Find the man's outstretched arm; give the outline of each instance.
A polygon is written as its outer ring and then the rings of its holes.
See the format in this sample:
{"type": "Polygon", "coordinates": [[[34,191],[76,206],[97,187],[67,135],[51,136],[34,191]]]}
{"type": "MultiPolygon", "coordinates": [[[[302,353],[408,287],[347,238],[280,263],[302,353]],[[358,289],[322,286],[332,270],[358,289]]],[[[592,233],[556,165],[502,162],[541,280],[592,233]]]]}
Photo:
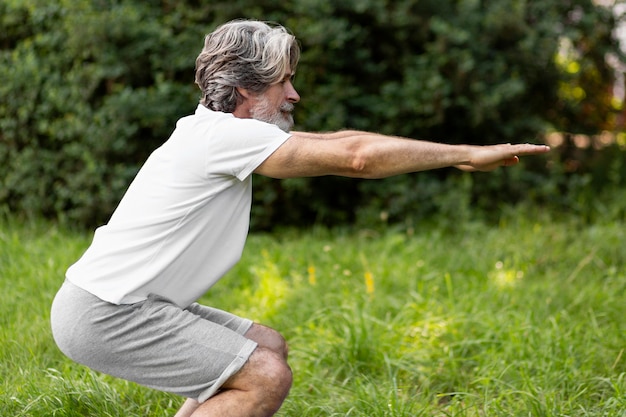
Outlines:
{"type": "Polygon", "coordinates": [[[256,173],[275,178],[285,178],[333,175],[360,178],[382,178],[400,174],[454,166],[467,171],[490,171],[501,166],[517,165],[520,156],[541,154],[550,151],[549,147],[543,145],[521,144],[505,144],[485,146],[461,145],[451,145],[357,131],[341,131],[330,133],[291,132],[292,136],[263,163],[257,168],[256,173]]]}

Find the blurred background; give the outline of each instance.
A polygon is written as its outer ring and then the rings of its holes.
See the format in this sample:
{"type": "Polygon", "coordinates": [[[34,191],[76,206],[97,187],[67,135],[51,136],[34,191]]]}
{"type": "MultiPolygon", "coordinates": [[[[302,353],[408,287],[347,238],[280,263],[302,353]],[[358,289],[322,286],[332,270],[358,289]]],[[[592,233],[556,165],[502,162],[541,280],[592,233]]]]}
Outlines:
{"type": "Polygon", "coordinates": [[[253,18],[277,22],[289,28],[299,39],[303,52],[294,83],[302,98],[295,112],[297,130],[324,131],[352,128],[450,143],[487,144],[505,142],[547,143],[555,149],[549,156],[525,158],[520,166],[487,174],[466,174],[452,168],[379,180],[357,180],[334,177],[311,178],[280,181],[256,176],[252,230],[314,225],[391,225],[409,230],[435,218],[453,222],[475,218],[497,221],[502,210],[517,206],[574,214],[586,221],[608,217],[624,219],[626,211],[626,125],[625,93],[626,5],[619,0],[301,0],[293,2],[270,0],[1,0],[0,13],[0,211],[16,216],[46,218],[79,227],[93,227],[106,221],[145,158],[169,136],[178,118],[194,112],[200,94],[193,81],[195,59],[202,47],[204,34],[233,18],[253,18]]]}

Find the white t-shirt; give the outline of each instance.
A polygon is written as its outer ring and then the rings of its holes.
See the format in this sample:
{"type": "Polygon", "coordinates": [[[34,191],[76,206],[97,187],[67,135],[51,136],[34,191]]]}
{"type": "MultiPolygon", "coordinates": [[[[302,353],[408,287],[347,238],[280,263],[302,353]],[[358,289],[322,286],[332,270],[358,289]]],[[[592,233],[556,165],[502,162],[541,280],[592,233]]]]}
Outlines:
{"type": "Polygon", "coordinates": [[[169,140],[153,152],[135,178],[108,223],[96,230],[92,243],[83,256],[68,269],[66,276],[69,281],[106,301],[116,304],[126,304],[142,301],[151,293],[164,296],[184,308],[199,298],[213,285],[240,259],[248,232],[251,201],[251,173],[291,136],[275,126],[252,119],[241,119],[227,113],[215,112],[199,105],[194,115],[180,119],[169,140]]]}

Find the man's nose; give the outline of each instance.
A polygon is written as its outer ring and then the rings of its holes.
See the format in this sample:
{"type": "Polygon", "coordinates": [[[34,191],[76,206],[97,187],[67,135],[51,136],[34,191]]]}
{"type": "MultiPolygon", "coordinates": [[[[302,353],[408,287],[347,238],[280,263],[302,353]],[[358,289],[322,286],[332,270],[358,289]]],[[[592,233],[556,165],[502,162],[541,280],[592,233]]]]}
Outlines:
{"type": "Polygon", "coordinates": [[[292,103],[296,103],[300,101],[300,97],[296,90],[291,82],[292,81],[289,81],[287,86],[286,95],[287,101],[291,102],[292,103]]]}

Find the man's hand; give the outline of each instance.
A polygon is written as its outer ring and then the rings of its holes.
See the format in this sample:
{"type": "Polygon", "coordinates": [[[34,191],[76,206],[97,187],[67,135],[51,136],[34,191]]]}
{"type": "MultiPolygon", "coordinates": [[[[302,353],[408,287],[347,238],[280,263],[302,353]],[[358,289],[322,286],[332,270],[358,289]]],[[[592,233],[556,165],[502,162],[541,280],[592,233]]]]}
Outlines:
{"type": "Polygon", "coordinates": [[[550,148],[545,145],[521,144],[499,144],[501,145],[483,146],[470,146],[470,161],[466,164],[455,165],[459,169],[470,172],[477,171],[481,171],[485,172],[492,171],[501,166],[512,166],[518,164],[520,156],[533,155],[550,152],[550,148]]]}

